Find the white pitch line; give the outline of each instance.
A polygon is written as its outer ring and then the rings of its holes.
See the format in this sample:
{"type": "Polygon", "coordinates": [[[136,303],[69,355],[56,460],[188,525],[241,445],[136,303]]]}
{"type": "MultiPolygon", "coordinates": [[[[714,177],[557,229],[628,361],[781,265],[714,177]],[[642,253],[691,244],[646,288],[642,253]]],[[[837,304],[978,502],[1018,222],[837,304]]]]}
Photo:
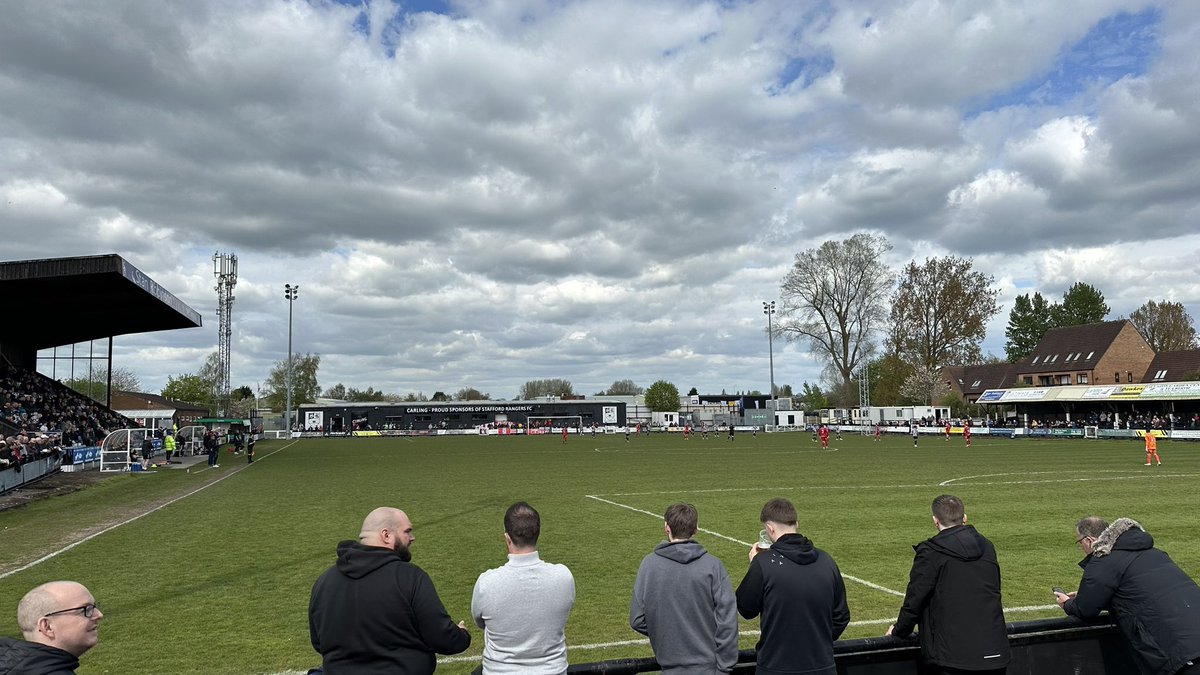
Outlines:
{"type": "MultiPolygon", "coordinates": [[[[944,487],[947,483],[875,485],[860,485],[788,486],[673,490],[618,493],[601,493],[605,496],[643,496],[684,493],[689,494],[759,491],[822,491],[845,490],[887,490],[944,487]]],[[[1200,473],[1175,473],[1171,474],[1150,473],[1142,475],[1135,475],[1104,477],[1091,477],[1033,480],[991,481],[966,484],[972,486],[999,486],[1025,484],[1040,484],[1078,482],[1138,480],[1149,479],[1199,477],[1200,473]]],[[[955,480],[962,480],[970,477],[963,477],[955,480]]],[[[1057,473],[1055,472],[1037,472],[1041,473],[1057,473]]],[[[601,495],[591,495],[596,498],[601,495]]]]}
{"type": "MultiPolygon", "coordinates": [[[[158,506],[94,533],[62,548],[15,569],[0,574],[0,580],[29,569],[37,565],[60,555],[78,546],[104,534],[135,521],[202,491],[218,483],[239,473],[252,464],[247,464],[203,486],[185,494],[170,500],[158,506]]],[[[260,461],[265,459],[295,444],[298,440],[291,443],[263,456],[260,461]]]]}
{"type": "MultiPolygon", "coordinates": [[[[843,571],[841,573],[844,578],[868,587],[894,596],[903,597],[903,593],[848,574],[843,571]]],[[[595,495],[585,495],[585,497],[656,518],[662,518],[661,514],[658,514],[624,504],[599,497],[595,495]]],[[[704,528],[696,528],[701,532],[748,547],[753,544],[704,528]]]]}

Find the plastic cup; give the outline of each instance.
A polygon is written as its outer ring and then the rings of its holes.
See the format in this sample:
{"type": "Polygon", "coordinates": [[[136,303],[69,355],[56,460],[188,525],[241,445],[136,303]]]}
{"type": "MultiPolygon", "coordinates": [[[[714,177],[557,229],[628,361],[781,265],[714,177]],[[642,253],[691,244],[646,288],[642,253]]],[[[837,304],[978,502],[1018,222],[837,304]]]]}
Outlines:
{"type": "Polygon", "coordinates": [[[772,544],[768,531],[764,529],[760,531],[758,541],[756,545],[761,549],[767,549],[771,548],[772,544]]]}

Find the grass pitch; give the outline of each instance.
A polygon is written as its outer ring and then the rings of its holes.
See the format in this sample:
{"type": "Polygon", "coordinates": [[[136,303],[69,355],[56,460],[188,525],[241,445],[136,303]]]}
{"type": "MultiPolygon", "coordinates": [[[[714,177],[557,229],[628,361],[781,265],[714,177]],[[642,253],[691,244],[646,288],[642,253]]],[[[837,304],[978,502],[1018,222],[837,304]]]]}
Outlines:
{"type": "MultiPolygon", "coordinates": [[[[961,437],[924,436],[915,450],[908,436],[893,435],[880,442],[852,435],[822,451],[807,433],[738,434],[732,443],[724,434],[684,441],[680,435],[571,437],[565,446],[559,436],[323,439],[261,443],[253,467],[231,461],[215,471],[119,476],[81,492],[0,513],[0,634],[16,636],[15,605],[27,589],[51,579],[76,579],[90,587],[105,612],[99,646],[84,656],[80,673],[300,673],[320,663],[308,642],[306,609],[311,584],[333,561],[336,541],[356,537],[362,518],[373,506],[390,505],[405,509],[415,525],[414,561],[429,572],[452,617],[469,621],[470,592],[478,574],[505,561],[501,518],[508,504],[526,499],[543,514],[542,558],[568,565],[576,578],[577,601],[566,631],[573,664],[652,653],[627,624],[630,593],[640,560],[663,538],[661,513],[672,501],[691,501],[701,513],[698,540],[725,563],[736,586],[746,569],[748,545],[757,539],[759,509],[768,498],[782,495],[797,503],[801,531],[833,556],[846,576],[852,624],[845,637],[880,635],[897,614],[915,544],[933,534],[928,505],[937,494],[954,493],[965,501],[969,521],[995,543],[1000,559],[1009,621],[1058,616],[1049,587],[1076,587],[1081,553],[1074,543],[1073,522],[1084,514],[1135,518],[1193,577],[1200,573],[1200,544],[1195,535],[1199,446],[1162,442],[1163,467],[1145,467],[1140,441],[1014,440],[976,436],[969,450],[961,437]],[[14,571],[89,535],[95,537],[22,571],[14,571]],[[104,530],[159,506],[142,518],[104,530]]],[[[462,659],[444,660],[438,672],[465,673],[477,666],[483,635],[472,626],[473,643],[462,659]]],[[[742,647],[753,647],[758,621],[742,622],[742,647]]]]}

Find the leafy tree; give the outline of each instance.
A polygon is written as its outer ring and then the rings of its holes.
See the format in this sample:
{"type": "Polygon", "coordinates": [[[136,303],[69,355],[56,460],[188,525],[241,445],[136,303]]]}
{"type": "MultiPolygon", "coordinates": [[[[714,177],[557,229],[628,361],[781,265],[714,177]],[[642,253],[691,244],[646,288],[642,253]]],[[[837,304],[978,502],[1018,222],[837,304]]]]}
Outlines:
{"type": "Polygon", "coordinates": [[[806,380],[802,385],[799,401],[803,410],[810,412],[825,409],[829,407],[827,399],[818,385],[810,385],[806,380]]]}
{"type": "Polygon", "coordinates": [[[1007,361],[1015,362],[1031,354],[1048,329],[1053,327],[1052,307],[1039,292],[1035,292],[1031,298],[1028,294],[1017,296],[1011,311],[1005,334],[1007,339],[1005,346],[1007,361]]]}
{"type": "Polygon", "coordinates": [[[168,399],[195,404],[206,408],[211,414],[215,408],[214,383],[198,374],[182,374],[177,376],[168,376],[168,380],[160,395],[168,399]]]}
{"type": "Polygon", "coordinates": [[[776,388],[778,389],[777,396],[779,398],[790,398],[794,396],[792,388],[790,384],[785,384],[776,388]]]}
{"type": "Polygon", "coordinates": [[[364,402],[383,401],[387,400],[387,395],[381,390],[376,390],[370,386],[365,390],[360,390],[352,388],[347,389],[345,393],[345,400],[352,402],[364,402]]]}
{"type": "Polygon", "coordinates": [[[532,400],[547,396],[567,397],[574,396],[573,386],[568,380],[555,378],[551,379],[531,380],[522,385],[518,393],[518,398],[522,400],[532,400]]]}
{"type": "MultiPolygon", "coordinates": [[[[90,373],[60,381],[65,385],[75,391],[100,402],[105,402],[107,398],[108,376],[107,369],[92,369],[90,373]]],[[[129,368],[113,368],[112,373],[112,387],[114,391],[122,391],[137,392],[140,388],[140,380],[129,368]]]]}
{"type": "Polygon", "coordinates": [[[919,405],[931,405],[949,393],[951,389],[942,378],[940,368],[917,366],[905,381],[901,389],[901,395],[919,405]]]}
{"type": "MultiPolygon", "coordinates": [[[[320,354],[297,354],[292,357],[292,406],[314,402],[320,391],[317,376],[320,363],[320,354]]],[[[286,358],[275,363],[264,383],[269,393],[267,399],[274,411],[281,411],[286,407],[288,363],[286,358]]]]}
{"type": "Polygon", "coordinates": [[[644,394],[644,389],[636,384],[631,380],[627,379],[614,381],[607,391],[605,395],[616,396],[634,396],[644,394]]]}
{"type": "Polygon", "coordinates": [[[1193,319],[1181,303],[1164,300],[1160,303],[1150,300],[1129,315],[1129,319],[1154,351],[1179,351],[1197,348],[1197,338],[1193,319]]]}
{"type": "Polygon", "coordinates": [[[902,272],[899,285],[892,299],[891,321],[894,327],[892,351],[916,367],[935,372],[943,366],[976,363],[982,359],[980,345],[986,334],[987,322],[1000,310],[996,300],[999,291],[993,287],[994,278],[973,270],[973,260],[949,256],[942,258],[927,258],[921,266],[912,261],[902,272]]]}
{"type": "Polygon", "coordinates": [[[323,397],[338,400],[346,400],[347,390],[343,383],[339,383],[325,390],[323,397]]]}
{"type": "Polygon", "coordinates": [[[428,397],[423,394],[423,392],[410,392],[403,397],[402,402],[424,402],[429,400],[428,397]]]}
{"type": "Polygon", "coordinates": [[[490,395],[482,392],[474,388],[467,387],[459,390],[454,394],[454,399],[460,401],[483,400],[490,400],[490,395]]]}
{"type": "Polygon", "coordinates": [[[885,303],[895,275],[882,260],[891,247],[885,238],[859,233],[844,241],[826,241],[819,247],[796,254],[793,267],[783,279],[780,292],[781,304],[779,321],[775,325],[776,333],[789,340],[802,342],[835,370],[843,383],[850,382],[853,373],[873,352],[877,334],[886,322],[887,312],[885,303]]]}
{"type": "Polygon", "coordinates": [[[231,393],[231,398],[236,401],[243,400],[254,397],[254,391],[248,386],[244,385],[234,389],[231,393]]]}
{"type": "Polygon", "coordinates": [[[1083,282],[1077,282],[1064,293],[1062,304],[1054,304],[1051,311],[1055,327],[1062,327],[1080,325],[1104,321],[1111,310],[1105,301],[1104,295],[1096,288],[1083,282]]]}
{"type": "Polygon", "coordinates": [[[695,387],[693,387],[689,390],[688,395],[691,396],[697,396],[698,394],[698,389],[695,387]]]}
{"type": "Polygon", "coordinates": [[[449,401],[450,399],[448,395],[441,391],[437,391],[431,396],[431,401],[442,402],[449,401]]]}
{"type": "Polygon", "coordinates": [[[664,380],[659,380],[650,385],[645,392],[645,405],[653,412],[675,412],[679,410],[680,402],[678,390],[675,385],[664,380]]]}
{"type": "Polygon", "coordinates": [[[873,405],[882,406],[899,405],[905,400],[901,392],[904,383],[913,372],[913,368],[896,354],[890,353],[869,362],[868,377],[870,384],[870,396],[873,405]]]}

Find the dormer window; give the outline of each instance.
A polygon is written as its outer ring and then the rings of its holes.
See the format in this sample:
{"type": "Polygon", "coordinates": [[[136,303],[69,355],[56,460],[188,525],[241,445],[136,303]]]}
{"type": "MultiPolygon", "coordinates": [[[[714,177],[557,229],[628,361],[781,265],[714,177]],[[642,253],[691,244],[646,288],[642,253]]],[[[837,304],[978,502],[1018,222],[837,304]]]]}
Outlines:
{"type": "Polygon", "coordinates": [[[1161,381],[1161,380],[1165,379],[1167,372],[1167,368],[1162,370],[1157,371],[1153,379],[1157,381],[1161,381]]]}
{"type": "Polygon", "coordinates": [[[1037,364],[1040,358],[1040,356],[1035,356],[1032,362],[1032,364],[1037,364]]]}
{"type": "Polygon", "coordinates": [[[1056,362],[1058,357],[1058,354],[1055,354],[1050,360],[1050,362],[1056,362]]]}
{"type": "Polygon", "coordinates": [[[972,388],[978,388],[981,384],[981,380],[977,380],[972,384],[972,388]]]}
{"type": "Polygon", "coordinates": [[[1091,360],[1094,354],[1094,351],[1090,351],[1087,357],[1087,360],[1091,360]]]}

